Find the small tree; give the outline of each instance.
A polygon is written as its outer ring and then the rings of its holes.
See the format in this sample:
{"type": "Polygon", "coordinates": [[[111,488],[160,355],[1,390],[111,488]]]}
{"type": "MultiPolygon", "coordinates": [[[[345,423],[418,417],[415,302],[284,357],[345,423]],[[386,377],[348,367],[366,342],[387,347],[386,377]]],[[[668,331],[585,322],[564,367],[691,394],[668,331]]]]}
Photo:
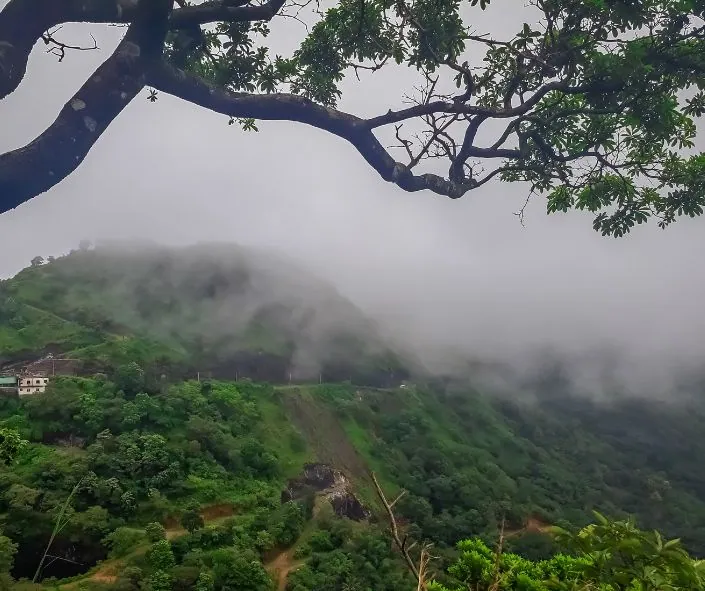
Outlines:
{"type": "Polygon", "coordinates": [[[164,539],[154,543],[148,552],[148,558],[150,566],[156,570],[166,571],[174,566],[175,562],[174,556],[169,542],[164,539]]]}
{"type": "Polygon", "coordinates": [[[192,533],[204,526],[204,521],[198,510],[198,506],[191,505],[182,516],[181,521],[181,525],[190,533],[192,533]]]}
{"type": "Polygon", "coordinates": [[[27,446],[27,441],[21,438],[19,432],[13,429],[5,428],[0,429],[0,463],[6,465],[10,465],[14,460],[23,447],[27,446]]]}
{"type": "Polygon", "coordinates": [[[127,567],[122,570],[120,577],[125,580],[129,581],[136,588],[143,579],[144,574],[141,568],[132,566],[131,567],[127,567]]]}
{"type": "Polygon", "coordinates": [[[14,557],[17,550],[17,544],[15,543],[9,538],[0,532],[0,574],[7,574],[12,570],[14,562],[14,557]]]}
{"type": "Polygon", "coordinates": [[[171,591],[173,580],[169,573],[161,570],[158,570],[150,576],[145,587],[147,591],[171,591]]]}
{"type": "Polygon", "coordinates": [[[195,587],[196,591],[213,591],[214,587],[214,579],[212,574],[208,571],[202,571],[199,575],[197,582],[195,587]]]}
{"type": "Polygon", "coordinates": [[[137,545],[143,541],[143,534],[138,530],[127,527],[119,527],[109,534],[102,540],[102,544],[110,549],[110,556],[113,558],[118,558],[126,555],[132,551],[137,545]]]}
{"type": "Polygon", "coordinates": [[[114,378],[117,388],[121,390],[129,396],[133,396],[140,392],[144,387],[144,371],[140,365],[135,362],[131,362],[127,364],[119,366],[117,370],[114,378]]]}
{"type": "Polygon", "coordinates": [[[153,522],[148,524],[145,528],[145,534],[148,540],[153,543],[166,539],[166,530],[159,522],[153,522]]]}
{"type": "Polygon", "coordinates": [[[30,263],[32,267],[36,267],[40,266],[45,263],[44,262],[44,258],[40,256],[37,256],[32,259],[31,259],[30,263]]]}

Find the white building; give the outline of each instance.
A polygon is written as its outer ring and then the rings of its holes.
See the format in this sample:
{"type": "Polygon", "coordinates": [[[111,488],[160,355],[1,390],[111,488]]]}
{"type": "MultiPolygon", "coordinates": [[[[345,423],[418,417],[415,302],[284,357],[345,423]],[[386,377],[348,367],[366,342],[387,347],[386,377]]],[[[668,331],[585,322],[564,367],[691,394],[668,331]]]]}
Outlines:
{"type": "Polygon", "coordinates": [[[21,376],[18,385],[18,394],[20,396],[44,392],[49,381],[49,378],[42,376],[38,376],[21,376]]]}

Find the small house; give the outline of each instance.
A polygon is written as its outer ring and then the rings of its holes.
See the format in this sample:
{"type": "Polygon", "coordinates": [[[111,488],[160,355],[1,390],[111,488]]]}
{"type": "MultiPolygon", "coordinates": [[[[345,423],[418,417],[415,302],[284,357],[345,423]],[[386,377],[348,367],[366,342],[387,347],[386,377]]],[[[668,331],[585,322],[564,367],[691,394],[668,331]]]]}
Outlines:
{"type": "Polygon", "coordinates": [[[43,393],[46,389],[49,379],[48,377],[40,375],[24,375],[20,377],[18,387],[17,389],[20,396],[39,393],[43,393]]]}

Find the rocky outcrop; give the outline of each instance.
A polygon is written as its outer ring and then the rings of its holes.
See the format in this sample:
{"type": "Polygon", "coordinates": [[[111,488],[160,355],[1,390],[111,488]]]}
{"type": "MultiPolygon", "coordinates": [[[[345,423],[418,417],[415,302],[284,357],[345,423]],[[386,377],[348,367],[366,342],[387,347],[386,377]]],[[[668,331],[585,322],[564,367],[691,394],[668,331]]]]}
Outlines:
{"type": "Polygon", "coordinates": [[[305,464],[303,473],[300,477],[290,480],[281,495],[282,503],[303,498],[311,493],[326,498],[330,503],[337,515],[357,521],[361,521],[368,518],[370,514],[354,493],[350,482],[342,472],[326,464],[318,463],[305,464]]]}

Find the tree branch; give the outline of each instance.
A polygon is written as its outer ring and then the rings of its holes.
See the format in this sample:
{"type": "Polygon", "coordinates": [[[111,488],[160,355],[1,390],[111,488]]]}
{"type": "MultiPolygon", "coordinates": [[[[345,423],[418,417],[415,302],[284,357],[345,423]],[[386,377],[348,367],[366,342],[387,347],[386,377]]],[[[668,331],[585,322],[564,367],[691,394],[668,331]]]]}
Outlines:
{"type": "Polygon", "coordinates": [[[474,186],[472,182],[462,183],[453,182],[433,174],[414,175],[409,167],[394,160],[374,135],[367,121],[350,114],[320,105],[304,97],[292,94],[274,93],[261,95],[228,91],[162,61],[159,67],[149,72],[148,83],[156,89],[216,112],[236,118],[251,118],[263,120],[283,120],[300,122],[329,132],[350,142],[383,179],[411,192],[428,189],[438,194],[458,199],[474,186]]]}
{"type": "Polygon", "coordinates": [[[15,90],[25,75],[28,58],[35,43],[47,31],[67,22],[127,22],[135,16],[136,12],[132,7],[132,3],[120,2],[116,0],[11,0],[0,13],[0,100],[15,90]],[[121,8],[121,4],[128,4],[127,8],[121,8]]]}
{"type": "MultiPolygon", "coordinates": [[[[48,31],[64,23],[75,22],[112,24],[117,23],[133,23],[142,4],[136,0],[11,0],[0,13],[0,100],[16,90],[25,75],[28,59],[34,44],[48,31]]],[[[169,29],[176,29],[219,21],[234,22],[269,20],[281,9],[286,0],[271,0],[259,6],[245,6],[246,0],[222,0],[177,9],[172,12],[169,21],[169,29]]]]}
{"type": "MultiPolygon", "coordinates": [[[[389,519],[392,538],[403,556],[409,569],[419,583],[420,588],[423,588],[422,583],[423,579],[421,578],[420,573],[409,553],[409,550],[405,542],[401,540],[395,516],[392,508],[394,504],[390,504],[380,486],[373,472],[371,476],[377,493],[386,510],[389,519]]],[[[422,563],[422,568],[425,568],[425,564],[422,563]]]]}
{"type": "Polygon", "coordinates": [[[251,6],[240,5],[236,6],[226,1],[184,7],[174,11],[170,20],[170,28],[175,29],[219,21],[230,22],[241,22],[265,20],[271,20],[282,8],[287,0],[270,0],[264,4],[251,6]]]}
{"type": "Polygon", "coordinates": [[[29,144],[0,156],[0,213],[7,211],[49,189],[75,170],[104,131],[126,106],[144,87],[146,71],[160,59],[167,30],[172,0],[153,0],[141,5],[125,37],[110,58],[103,63],[64,107],[52,125],[29,144]]]}
{"type": "Polygon", "coordinates": [[[51,53],[57,56],[59,62],[63,61],[67,50],[84,51],[98,50],[98,46],[95,37],[91,34],[93,45],[91,46],[83,46],[67,44],[58,40],[54,37],[60,28],[60,27],[53,30],[45,32],[41,38],[44,43],[49,46],[48,53],[51,53]]]}
{"type": "Polygon", "coordinates": [[[390,110],[385,114],[367,120],[369,127],[374,128],[434,113],[454,113],[483,116],[487,118],[505,119],[520,116],[528,113],[545,96],[551,92],[559,90],[568,93],[582,92],[585,88],[569,87],[567,81],[553,81],[544,85],[522,104],[512,108],[489,108],[448,101],[434,101],[418,105],[397,111],[390,110]]]}
{"type": "Polygon", "coordinates": [[[449,172],[449,177],[454,180],[462,180],[464,177],[464,166],[466,161],[470,157],[476,135],[481,125],[487,118],[486,116],[476,115],[470,121],[466,129],[462,146],[456,157],[452,162],[449,172]]]}

